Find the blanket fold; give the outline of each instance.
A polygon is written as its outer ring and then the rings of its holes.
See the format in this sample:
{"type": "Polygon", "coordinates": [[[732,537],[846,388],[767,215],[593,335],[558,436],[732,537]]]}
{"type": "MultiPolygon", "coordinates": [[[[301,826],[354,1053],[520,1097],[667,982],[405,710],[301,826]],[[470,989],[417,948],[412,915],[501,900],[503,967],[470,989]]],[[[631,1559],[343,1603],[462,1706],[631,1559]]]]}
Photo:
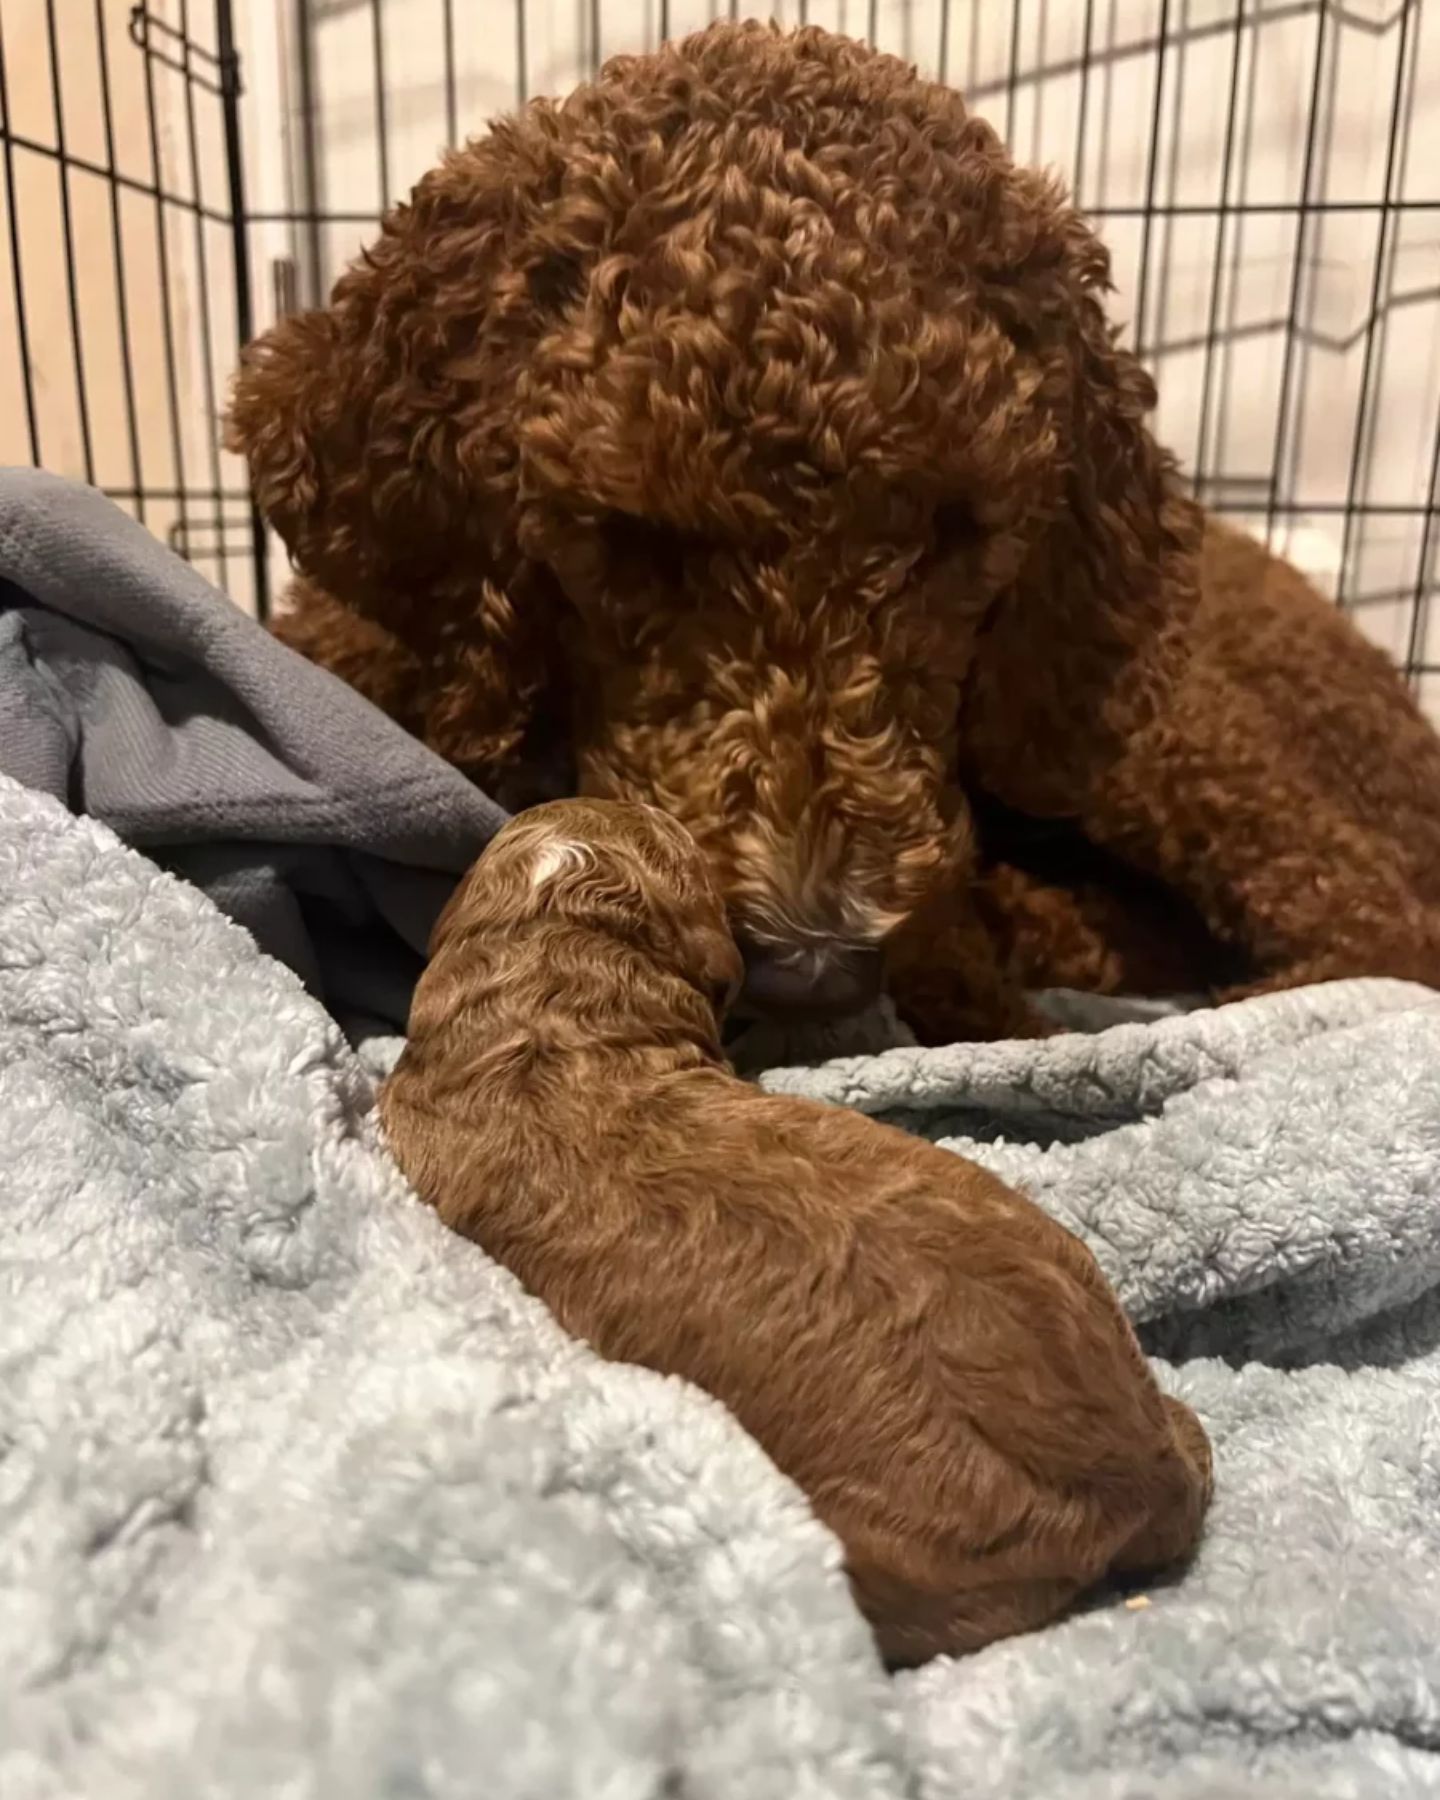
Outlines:
{"type": "Polygon", "coordinates": [[[487,797],[342,683],[290,652],[125,514],[91,489],[32,469],[0,469],[0,771],[110,825],[122,839],[202,888],[345,1019],[401,1026],[430,927],[453,885],[506,816],[487,797]]]}

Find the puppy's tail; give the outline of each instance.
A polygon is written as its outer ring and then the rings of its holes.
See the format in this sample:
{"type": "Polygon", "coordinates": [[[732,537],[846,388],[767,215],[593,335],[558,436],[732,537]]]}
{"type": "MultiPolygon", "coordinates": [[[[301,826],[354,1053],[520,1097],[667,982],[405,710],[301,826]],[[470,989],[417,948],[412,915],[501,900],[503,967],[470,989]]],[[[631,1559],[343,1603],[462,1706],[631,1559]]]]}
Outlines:
{"type": "Polygon", "coordinates": [[[1160,1570],[1187,1560],[1196,1549],[1213,1490],[1213,1461],[1210,1443],[1196,1415],[1183,1402],[1165,1395],[1164,1404],[1172,1425],[1172,1446],[1155,1471],[1154,1492],[1147,1519],[1117,1553],[1112,1566],[1118,1574],[1142,1574],[1160,1570]]]}

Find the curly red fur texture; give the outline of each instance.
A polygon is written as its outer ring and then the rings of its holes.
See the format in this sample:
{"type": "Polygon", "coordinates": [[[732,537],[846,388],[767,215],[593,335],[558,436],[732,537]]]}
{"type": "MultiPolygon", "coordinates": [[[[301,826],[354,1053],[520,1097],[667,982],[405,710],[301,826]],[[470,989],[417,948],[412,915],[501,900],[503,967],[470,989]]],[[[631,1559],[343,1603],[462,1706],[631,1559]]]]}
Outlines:
{"type": "Polygon", "coordinates": [[[505,794],[542,743],[572,754],[581,791],[653,801],[684,822],[703,846],[741,937],[789,961],[882,942],[900,1008],[926,1040],[1039,1029],[1025,984],[1220,987],[1379,972],[1440,982],[1440,747],[1381,658],[1292,571],[1217,524],[1205,530],[1145,424],[1154,389],[1106,328],[1106,252],[1050,179],[1015,167],[989,127],[899,63],[821,32],[722,25],[649,57],[618,59],[561,105],[539,100],[428,175],[320,312],[285,322],[251,350],[236,386],[232,433],[302,575],[282,635],[365,690],[444,755],[505,794]],[[1162,889],[1040,880],[999,848],[978,879],[968,796],[985,794],[1030,817],[1061,820],[1162,889]]]}
{"type": "Polygon", "coordinates": [[[1251,539],[1212,521],[1206,531],[1201,605],[1192,627],[1184,672],[1164,713],[1139,727],[1083,816],[1089,835],[1190,898],[1219,942],[1240,949],[1249,972],[1232,978],[1237,993],[1359,975],[1384,975],[1440,986],[1440,740],[1411,699],[1389,660],[1293,569],[1251,539]]]}
{"type": "Polygon", "coordinates": [[[1007,812],[986,833],[987,868],[976,894],[1007,981],[1024,986],[1066,985],[1106,992],[1211,992],[1227,997],[1353,975],[1388,975],[1440,987],[1440,743],[1385,657],[1293,569],[1246,536],[1211,521],[1204,543],[1201,602],[1192,624],[1184,673],[1165,712],[1136,736],[1083,821],[1093,842],[1007,812]],[[1136,869],[1157,880],[1136,886],[1136,869]]]}
{"type": "Polygon", "coordinates": [[[1199,1534],[1210,1490],[1210,1448],[1193,1413],[1161,1394],[1093,1257],[1070,1233],[978,1166],[852,1112],[762,1093],[733,1077],[721,1056],[718,1015],[741,972],[721,902],[695,847],[668,817],[650,808],[575,800],[537,809],[504,830],[466,878],[439,924],[413,1007],[408,1046],[380,1101],[388,1141],[417,1190],[452,1227],[476,1239],[602,1355],[686,1377],[720,1398],[804,1491],[841,1540],[855,1594],[892,1664],[962,1651],[1048,1621],[1109,1570],[1147,1572],[1188,1556],[1199,1534]]]}
{"type": "Polygon", "coordinates": [[[1025,763],[1040,801],[1074,810],[1171,690],[1190,602],[1197,516],[1145,425],[1154,387],[1105,324],[1106,252],[1050,178],[1015,167],[989,126],[903,64],[822,32],[720,25],[651,56],[618,59],[561,105],[538,100],[429,174],[337,287],[328,310],[284,322],[250,351],[236,386],[231,433],[302,576],[283,635],[363,687],[439,751],[491,783],[520,756],[537,705],[567,714],[582,791],[657,802],[697,835],[743,936],[791,952],[816,942],[879,943],[938,889],[965,896],[973,848],[956,762],[1025,763]]]}

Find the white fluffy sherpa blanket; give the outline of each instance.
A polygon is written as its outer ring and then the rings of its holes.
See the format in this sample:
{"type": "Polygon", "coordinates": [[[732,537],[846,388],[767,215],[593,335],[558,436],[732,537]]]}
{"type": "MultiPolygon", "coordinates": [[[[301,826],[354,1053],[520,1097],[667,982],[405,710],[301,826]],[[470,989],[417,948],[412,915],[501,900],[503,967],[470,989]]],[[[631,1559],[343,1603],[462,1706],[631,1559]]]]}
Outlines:
{"type": "Polygon", "coordinates": [[[45,797],[0,782],[0,1793],[8,1800],[223,1800],[230,1796],[530,1800],[938,1800],[942,1796],[1402,1796],[1440,1791],[1440,1004],[1421,989],[1357,982],[1036,1045],[886,1054],[768,1076],[770,1085],[864,1107],[954,1144],[1026,1188],[1088,1240],[1217,1446],[1218,1496],[1198,1564],[1139,1603],[1109,1597],[1048,1631],[887,1682],[849,1601],[834,1546],[789,1486],[716,1404],[677,1383],[595,1361],[473,1246],[448,1236],[413,1200],[375,1137],[369,1079],[319,1005],[202,896],[45,797]]]}

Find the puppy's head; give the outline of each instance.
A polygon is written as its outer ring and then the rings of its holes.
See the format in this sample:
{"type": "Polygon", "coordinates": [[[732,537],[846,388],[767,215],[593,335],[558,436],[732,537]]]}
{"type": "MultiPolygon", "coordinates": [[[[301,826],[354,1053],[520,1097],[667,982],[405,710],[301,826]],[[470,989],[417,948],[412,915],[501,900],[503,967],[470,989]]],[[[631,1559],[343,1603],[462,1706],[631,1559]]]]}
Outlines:
{"type": "Polygon", "coordinates": [[[659,963],[701,993],[720,1018],[740,987],[744,968],[726,923],[725,910],[697,847],[685,828],[653,806],[600,800],[563,800],[536,807],[515,818],[497,836],[460,885],[436,925],[431,944],[432,958],[480,937],[497,939],[550,924],[593,932],[659,963]]]}

